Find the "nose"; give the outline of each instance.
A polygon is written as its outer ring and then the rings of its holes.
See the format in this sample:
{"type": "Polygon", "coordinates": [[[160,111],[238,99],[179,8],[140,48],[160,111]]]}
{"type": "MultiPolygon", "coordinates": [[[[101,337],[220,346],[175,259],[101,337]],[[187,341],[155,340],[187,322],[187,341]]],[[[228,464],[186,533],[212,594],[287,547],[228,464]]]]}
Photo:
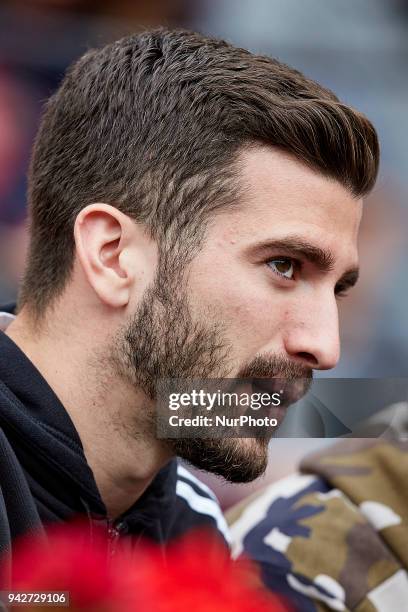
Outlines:
{"type": "Polygon", "coordinates": [[[283,337],[285,352],[294,360],[300,362],[307,367],[322,370],[334,368],[340,358],[340,345],[338,311],[336,300],[332,294],[331,299],[308,301],[303,301],[287,320],[283,337]]]}

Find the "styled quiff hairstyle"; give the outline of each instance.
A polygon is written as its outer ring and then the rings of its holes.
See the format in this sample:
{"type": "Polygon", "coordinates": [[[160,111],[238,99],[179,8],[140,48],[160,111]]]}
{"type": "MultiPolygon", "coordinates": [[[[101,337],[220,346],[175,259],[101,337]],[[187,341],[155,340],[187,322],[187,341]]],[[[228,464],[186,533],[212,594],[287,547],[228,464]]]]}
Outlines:
{"type": "Polygon", "coordinates": [[[91,50],[70,67],[60,87],[47,104],[34,147],[29,176],[29,201],[31,237],[27,266],[19,298],[19,308],[26,304],[38,317],[63,290],[72,270],[75,253],[73,230],[76,217],[83,207],[94,202],[109,203],[137,221],[145,224],[163,252],[178,254],[174,259],[180,265],[199,246],[206,222],[214,214],[236,204],[240,196],[237,157],[244,147],[259,143],[275,146],[316,170],[340,182],[358,198],[373,188],[378,168],[379,150],[375,129],[365,116],[340,102],[332,92],[275,59],[256,55],[223,41],[186,31],[155,30],[124,38],[99,50],[91,50]]]}

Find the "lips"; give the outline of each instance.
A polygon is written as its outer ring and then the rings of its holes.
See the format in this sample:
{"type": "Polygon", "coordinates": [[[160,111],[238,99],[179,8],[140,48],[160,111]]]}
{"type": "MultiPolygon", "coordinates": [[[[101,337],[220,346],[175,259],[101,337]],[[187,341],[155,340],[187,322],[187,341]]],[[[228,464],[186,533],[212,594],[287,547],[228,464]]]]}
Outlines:
{"type": "Polygon", "coordinates": [[[279,394],[281,401],[281,406],[286,408],[300,399],[306,394],[310,386],[312,379],[310,378],[289,379],[279,378],[252,378],[251,383],[253,392],[260,393],[266,393],[272,396],[274,394],[279,394]]]}

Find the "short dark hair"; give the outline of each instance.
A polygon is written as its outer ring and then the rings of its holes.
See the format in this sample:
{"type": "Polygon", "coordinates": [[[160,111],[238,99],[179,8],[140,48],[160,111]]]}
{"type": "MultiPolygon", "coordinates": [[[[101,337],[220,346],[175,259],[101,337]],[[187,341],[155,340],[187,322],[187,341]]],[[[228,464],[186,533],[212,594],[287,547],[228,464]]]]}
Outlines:
{"type": "Polygon", "coordinates": [[[89,203],[101,201],[111,204],[136,220],[145,223],[160,245],[196,243],[204,222],[219,209],[224,209],[238,197],[235,161],[245,144],[264,143],[275,146],[344,185],[357,197],[365,194],[374,186],[379,162],[379,147],[375,129],[365,116],[340,102],[332,92],[275,59],[253,54],[223,41],[187,31],[171,31],[160,29],[126,37],[101,49],[89,51],[69,68],[61,86],[48,102],[35,143],[29,174],[29,202],[31,238],[26,270],[19,298],[19,307],[26,304],[38,315],[63,291],[72,270],[75,255],[73,229],[76,216],[89,203]]]}

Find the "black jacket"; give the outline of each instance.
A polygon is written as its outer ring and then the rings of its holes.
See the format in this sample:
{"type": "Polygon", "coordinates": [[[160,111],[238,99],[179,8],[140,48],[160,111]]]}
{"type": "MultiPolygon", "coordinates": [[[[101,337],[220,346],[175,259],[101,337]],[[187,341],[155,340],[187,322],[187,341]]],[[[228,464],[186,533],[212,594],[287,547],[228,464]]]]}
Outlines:
{"type": "Polygon", "coordinates": [[[226,540],[226,525],[214,494],[175,460],[170,461],[159,473],[138,501],[116,521],[109,521],[92,472],[86,460],[80,438],[67,412],[46,381],[28,358],[7,335],[0,331],[0,553],[12,551],[12,542],[15,537],[36,529],[42,530],[45,524],[66,521],[79,514],[87,517],[91,526],[96,523],[106,527],[113,543],[119,537],[130,535],[129,541],[136,542],[142,535],[158,542],[164,547],[168,541],[194,527],[207,527],[226,540]]]}

